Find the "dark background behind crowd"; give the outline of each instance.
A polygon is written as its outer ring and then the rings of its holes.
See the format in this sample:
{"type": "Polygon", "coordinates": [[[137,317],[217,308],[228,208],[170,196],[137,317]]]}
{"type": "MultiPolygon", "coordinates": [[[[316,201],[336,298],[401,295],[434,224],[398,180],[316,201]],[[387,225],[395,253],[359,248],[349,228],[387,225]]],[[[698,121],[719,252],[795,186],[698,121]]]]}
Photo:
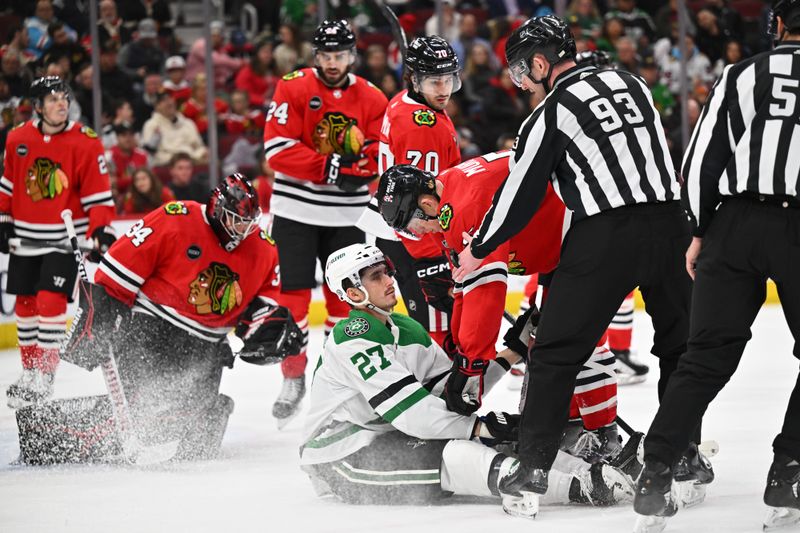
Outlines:
{"type": "MultiPolygon", "coordinates": [[[[250,0],[258,15],[260,33],[249,38],[236,25],[243,0],[226,2],[226,18],[210,23],[214,80],[205,79],[205,38],[187,39],[192,29],[185,24],[181,3],[161,0],[100,0],[98,7],[102,99],[101,136],[110,165],[119,214],[141,214],[171,199],[205,201],[209,189],[206,175],[208,166],[206,99],[208,82],[215,84],[221,172],[241,171],[252,178],[264,202],[270,197],[272,173],[263,160],[261,141],[266,113],[278,79],[297,68],[314,65],[309,37],[318,22],[318,0],[250,0]]],[[[464,159],[512,144],[518,126],[531,110],[527,96],[514,87],[507,74],[503,50],[509,34],[530,16],[553,13],[552,3],[529,0],[444,0],[442,30],[461,60],[463,88],[451,99],[447,110],[457,128],[464,159]]],[[[31,118],[32,108],[27,92],[32,79],[43,74],[65,77],[74,91],[69,118],[93,125],[88,2],[73,0],[0,0],[0,147],[11,127],[31,118]]],[[[565,14],[575,36],[578,50],[607,51],[615,66],[641,75],[649,86],[665,127],[676,168],[682,155],[679,82],[681,49],[678,45],[677,0],[571,0],[565,14]]],[[[689,88],[689,131],[694,127],[711,86],[724,67],[772,46],[767,33],[769,3],[749,0],[688,1],[690,23],[685,45],[689,88]]],[[[328,18],[347,18],[357,33],[359,58],[354,71],[382,89],[389,98],[402,89],[399,53],[387,22],[369,1],[342,0],[328,6],[328,18]]],[[[436,34],[438,25],[433,3],[427,0],[389,1],[409,37],[436,34]]]]}

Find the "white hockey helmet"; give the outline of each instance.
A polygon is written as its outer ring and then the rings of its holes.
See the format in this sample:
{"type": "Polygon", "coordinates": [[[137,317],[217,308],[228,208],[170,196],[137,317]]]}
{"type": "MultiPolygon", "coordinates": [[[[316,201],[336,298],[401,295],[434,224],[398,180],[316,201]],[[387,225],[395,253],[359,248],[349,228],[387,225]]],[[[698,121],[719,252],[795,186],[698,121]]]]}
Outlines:
{"type": "Polygon", "coordinates": [[[383,314],[389,314],[371,304],[369,295],[361,280],[362,273],[366,268],[380,264],[386,263],[389,275],[394,275],[394,268],[390,260],[375,246],[367,244],[357,243],[340,249],[330,254],[326,261],[325,272],[325,280],[328,288],[342,300],[355,307],[367,307],[383,314]],[[349,286],[364,292],[365,298],[362,302],[355,302],[348,296],[346,290],[349,286]]]}

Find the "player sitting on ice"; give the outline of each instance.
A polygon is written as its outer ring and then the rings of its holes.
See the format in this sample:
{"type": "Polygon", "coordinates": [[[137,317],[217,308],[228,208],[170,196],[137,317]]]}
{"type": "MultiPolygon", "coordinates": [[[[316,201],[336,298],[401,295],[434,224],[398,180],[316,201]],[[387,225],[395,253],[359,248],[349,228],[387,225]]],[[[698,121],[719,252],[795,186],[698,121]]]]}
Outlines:
{"type": "MultiPolygon", "coordinates": [[[[286,309],[274,303],[280,288],[277,252],[271,237],[257,226],[261,213],[255,191],[238,173],[225,178],[211,194],[207,205],[189,201],[167,203],[139,221],[104,254],[95,277],[96,285],[82,285],[81,311],[63,353],[63,358],[91,371],[111,350],[117,361],[121,385],[130,409],[131,423],[142,446],[178,441],[175,459],[211,458],[218,452],[234,400],[218,392],[223,368],[232,366],[234,358],[225,338],[234,326],[244,345],[239,354],[243,360],[257,364],[275,363],[299,348],[302,335],[286,309]]],[[[120,450],[107,397],[60,401],[18,411],[22,461],[30,463],[97,460],[107,460],[120,450]]]]}
{"type": "MultiPolygon", "coordinates": [[[[335,326],[315,370],[310,393],[311,402],[301,449],[301,464],[320,496],[332,494],[349,503],[402,504],[428,504],[449,493],[482,496],[498,495],[498,481],[516,468],[516,460],[488,446],[517,440],[518,416],[492,412],[483,417],[461,415],[449,410],[441,396],[453,363],[419,323],[406,316],[391,312],[396,303],[392,264],[376,246],[355,243],[328,256],[325,272],[326,282],[331,291],[353,307],[348,317],[335,326]]],[[[627,476],[609,464],[591,464],[560,452],[545,501],[553,503],[575,502],[608,505],[632,499],[632,484],[627,476]]],[[[520,355],[506,349],[486,364],[486,388],[491,388],[520,355]]],[[[504,509],[531,517],[537,510],[526,507],[522,494],[504,495],[504,509]]]]}

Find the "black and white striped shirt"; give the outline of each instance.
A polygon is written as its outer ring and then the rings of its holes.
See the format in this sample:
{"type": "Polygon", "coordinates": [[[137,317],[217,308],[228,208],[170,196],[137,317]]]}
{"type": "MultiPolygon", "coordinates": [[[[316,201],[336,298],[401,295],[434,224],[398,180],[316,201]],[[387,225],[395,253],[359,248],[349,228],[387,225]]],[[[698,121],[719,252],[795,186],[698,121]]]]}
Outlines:
{"type": "Polygon", "coordinates": [[[711,93],[692,136],[684,158],[682,200],[693,225],[694,235],[700,237],[707,229],[721,198],[747,192],[767,195],[798,196],[798,177],[800,173],[800,68],[800,42],[782,43],[774,49],[725,68],[711,93]]]}
{"type": "Polygon", "coordinates": [[[636,204],[678,200],[679,184],[671,162],[663,128],[648,88],[640,78],[625,71],[599,70],[593,66],[576,66],[560,75],[551,91],[521,126],[509,175],[495,195],[493,203],[472,243],[472,253],[479,258],[484,257],[527,225],[544,197],[548,180],[552,180],[556,191],[573,215],[573,223],[606,210],[636,204]]]}

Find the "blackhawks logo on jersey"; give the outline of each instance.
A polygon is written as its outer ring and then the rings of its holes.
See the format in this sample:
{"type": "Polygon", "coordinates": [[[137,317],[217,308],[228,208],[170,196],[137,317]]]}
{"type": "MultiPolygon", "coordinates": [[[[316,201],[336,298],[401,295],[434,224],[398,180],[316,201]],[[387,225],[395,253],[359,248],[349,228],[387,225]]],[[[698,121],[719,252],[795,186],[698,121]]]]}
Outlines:
{"type": "Polygon", "coordinates": [[[344,327],[344,332],[347,336],[352,337],[360,336],[367,332],[370,328],[369,322],[361,317],[356,317],[347,322],[344,327]]]}
{"type": "Polygon", "coordinates": [[[266,241],[270,244],[274,246],[275,246],[275,242],[273,238],[271,236],[266,230],[267,229],[262,229],[259,234],[259,235],[261,239],[266,241]]]}
{"type": "Polygon", "coordinates": [[[445,203],[447,204],[442,205],[439,212],[438,219],[439,224],[443,231],[447,231],[449,228],[452,220],[453,214],[453,208],[449,203],[445,203]]]}
{"type": "Polygon", "coordinates": [[[434,112],[428,109],[416,109],[413,113],[413,122],[419,126],[424,126],[433,127],[436,123],[436,116],[434,112]]]}
{"type": "Polygon", "coordinates": [[[526,269],[522,262],[516,259],[516,252],[510,252],[508,260],[508,270],[509,274],[516,275],[526,275],[526,269]]]}
{"type": "Polygon", "coordinates": [[[87,136],[89,138],[94,139],[98,138],[98,136],[96,132],[90,127],[86,126],[82,126],[80,130],[80,132],[87,136]]]}
{"type": "Polygon", "coordinates": [[[241,286],[238,282],[240,277],[226,265],[213,261],[206,269],[199,272],[189,285],[189,295],[187,299],[188,303],[195,306],[197,314],[203,315],[212,313],[223,315],[231,311],[242,303],[243,297],[241,286]]]}
{"type": "Polygon", "coordinates": [[[64,190],[69,188],[69,180],[67,176],[61,169],[59,164],[47,158],[37,158],[32,166],[28,169],[26,183],[26,190],[32,201],[36,202],[45,199],[54,198],[62,193],[64,190]]]}
{"type": "Polygon", "coordinates": [[[303,77],[305,74],[300,70],[296,70],[294,71],[286,74],[281,78],[285,81],[289,81],[298,78],[303,77]]]}
{"type": "Polygon", "coordinates": [[[325,155],[336,153],[346,155],[359,153],[364,142],[364,136],[357,125],[357,121],[340,112],[327,112],[316,125],[313,136],[313,143],[318,153],[325,155]]]}
{"type": "Polygon", "coordinates": [[[164,205],[164,209],[167,215],[187,215],[189,211],[185,204],[181,201],[171,201],[164,205]]]}

